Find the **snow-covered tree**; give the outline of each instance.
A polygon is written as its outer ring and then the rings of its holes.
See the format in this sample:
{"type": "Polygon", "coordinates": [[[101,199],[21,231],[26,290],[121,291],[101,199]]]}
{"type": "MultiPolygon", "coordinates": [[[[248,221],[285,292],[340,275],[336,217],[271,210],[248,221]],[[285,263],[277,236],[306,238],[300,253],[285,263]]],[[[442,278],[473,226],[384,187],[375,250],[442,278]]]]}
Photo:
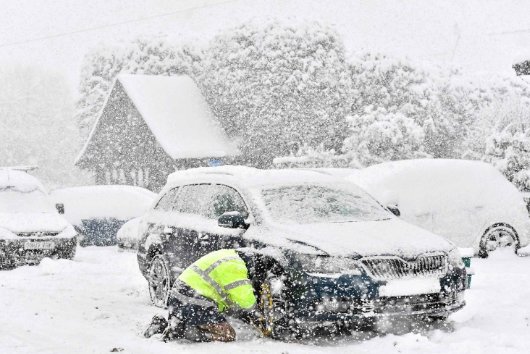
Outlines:
{"type": "Polygon", "coordinates": [[[470,127],[473,123],[475,110],[468,96],[470,90],[468,86],[459,84],[455,78],[456,74],[449,74],[448,76],[436,77],[430,90],[430,96],[424,111],[421,116],[415,120],[423,127],[424,133],[424,151],[434,158],[461,158],[463,147],[462,145],[469,132],[470,127]]]}
{"type": "Polygon", "coordinates": [[[473,106],[467,98],[468,88],[453,79],[460,74],[453,70],[442,71],[436,68],[427,70],[407,60],[390,57],[385,55],[368,53],[356,56],[351,61],[349,70],[353,91],[352,116],[350,120],[350,134],[344,147],[345,154],[355,154],[364,165],[380,161],[412,158],[424,156],[452,158],[459,157],[461,153],[461,143],[466,135],[472,118],[473,106]]]}
{"type": "Polygon", "coordinates": [[[400,111],[404,114],[414,119],[422,115],[428,103],[430,96],[431,81],[427,73],[407,60],[387,56],[382,54],[364,53],[350,58],[349,72],[352,88],[353,103],[351,107],[353,114],[363,114],[366,107],[372,106],[378,108],[383,108],[390,112],[400,111]]]}
{"type": "Polygon", "coordinates": [[[73,163],[82,143],[76,123],[73,117],[73,98],[63,77],[59,74],[28,67],[17,67],[15,68],[3,68],[0,72],[0,79],[2,83],[0,94],[0,166],[21,165],[36,165],[40,168],[35,172],[45,183],[52,187],[63,184],[76,184],[88,181],[88,177],[84,175],[75,167],[73,163]]]}
{"type": "Polygon", "coordinates": [[[260,166],[269,166],[275,156],[284,156],[306,144],[313,147],[323,144],[326,149],[340,149],[345,135],[346,127],[345,114],[349,107],[349,88],[343,44],[335,32],[324,26],[312,24],[297,27],[275,23],[262,26],[245,24],[216,36],[205,54],[204,65],[199,81],[215,114],[229,135],[239,139],[244,163],[260,166]]]}
{"type": "Polygon", "coordinates": [[[421,127],[411,118],[399,112],[395,113],[389,112],[384,108],[376,108],[372,106],[368,106],[362,114],[356,115],[349,119],[351,135],[345,140],[344,149],[347,155],[352,156],[352,160],[358,161],[364,166],[376,163],[392,160],[406,159],[424,157],[428,155],[423,151],[424,132],[421,127]]]}
{"type": "Polygon", "coordinates": [[[88,135],[93,124],[104,104],[118,73],[172,75],[186,73],[195,77],[200,60],[200,55],[188,45],[172,45],[162,39],[156,38],[139,38],[131,43],[121,46],[102,46],[94,49],[85,55],[81,73],[80,86],[80,97],[77,103],[77,117],[83,138],[88,135]]]}
{"type": "Polygon", "coordinates": [[[513,95],[512,98],[493,105],[482,112],[488,115],[485,119],[494,120],[495,124],[490,130],[490,136],[485,139],[485,155],[483,159],[494,164],[506,177],[510,181],[516,185],[520,190],[530,191],[530,107],[521,102],[521,98],[513,95]]]}

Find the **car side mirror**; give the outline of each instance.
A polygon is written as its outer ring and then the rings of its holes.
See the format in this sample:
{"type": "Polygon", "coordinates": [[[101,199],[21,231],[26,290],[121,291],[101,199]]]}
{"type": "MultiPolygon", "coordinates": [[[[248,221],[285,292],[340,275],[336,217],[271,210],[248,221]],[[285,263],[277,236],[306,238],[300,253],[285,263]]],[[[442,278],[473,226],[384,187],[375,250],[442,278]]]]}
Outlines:
{"type": "Polygon", "coordinates": [[[56,210],[57,210],[59,214],[64,214],[65,212],[64,204],[62,203],[57,203],[55,204],[56,210]]]}
{"type": "Polygon", "coordinates": [[[400,215],[401,214],[399,209],[397,205],[389,205],[388,204],[387,209],[391,212],[396,216],[399,217],[400,215]]]}
{"type": "Polygon", "coordinates": [[[245,219],[241,213],[236,211],[232,211],[230,212],[226,212],[221,215],[218,219],[218,226],[225,228],[231,228],[235,229],[238,228],[247,229],[249,225],[245,222],[245,219]]]}

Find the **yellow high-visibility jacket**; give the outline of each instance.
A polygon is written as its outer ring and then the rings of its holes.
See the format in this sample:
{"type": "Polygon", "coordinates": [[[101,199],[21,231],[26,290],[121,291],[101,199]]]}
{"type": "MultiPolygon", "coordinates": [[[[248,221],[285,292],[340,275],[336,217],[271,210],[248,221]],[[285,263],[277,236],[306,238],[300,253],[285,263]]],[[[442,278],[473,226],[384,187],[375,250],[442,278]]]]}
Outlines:
{"type": "Polygon", "coordinates": [[[245,263],[239,256],[235,250],[224,249],[209,253],[196,261],[182,272],[178,279],[183,282],[196,291],[200,295],[213,301],[217,304],[219,311],[222,312],[229,308],[236,310],[240,309],[249,310],[253,308],[256,304],[256,298],[254,294],[253,287],[248,277],[248,270],[245,263]]]}

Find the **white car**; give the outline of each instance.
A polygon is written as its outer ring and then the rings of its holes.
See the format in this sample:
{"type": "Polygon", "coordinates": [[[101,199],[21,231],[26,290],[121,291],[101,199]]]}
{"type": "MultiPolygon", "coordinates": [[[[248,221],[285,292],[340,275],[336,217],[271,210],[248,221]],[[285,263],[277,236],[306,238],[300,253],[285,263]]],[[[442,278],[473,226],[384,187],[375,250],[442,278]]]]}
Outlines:
{"type": "Polygon", "coordinates": [[[530,221],[521,193],[502,174],[489,164],[477,161],[438,159],[420,159],[382,163],[358,171],[348,179],[364,188],[384,205],[397,205],[401,214],[401,218],[447,238],[460,247],[473,249],[475,254],[484,257],[497,248],[508,246],[518,249],[529,244],[530,221]]]}
{"type": "Polygon", "coordinates": [[[118,230],[117,235],[117,243],[120,248],[125,248],[136,249],[138,248],[139,234],[139,228],[141,220],[141,217],[137,217],[128,221],[118,230]]]}
{"type": "Polygon", "coordinates": [[[64,210],[60,204],[56,210],[44,188],[38,180],[26,172],[9,168],[0,168],[0,268],[11,268],[22,264],[37,263],[45,257],[54,257],[72,259],[76,251],[76,233],[72,225],[67,222],[59,213],[64,210]]]}
{"type": "Polygon", "coordinates": [[[94,186],[83,186],[58,189],[51,192],[51,197],[55,202],[65,204],[65,218],[73,224],[82,236],[80,246],[94,245],[99,246],[117,245],[117,233],[121,226],[131,219],[143,215],[157,195],[152,192],[141,187],[126,185],[96,185],[94,186]]]}

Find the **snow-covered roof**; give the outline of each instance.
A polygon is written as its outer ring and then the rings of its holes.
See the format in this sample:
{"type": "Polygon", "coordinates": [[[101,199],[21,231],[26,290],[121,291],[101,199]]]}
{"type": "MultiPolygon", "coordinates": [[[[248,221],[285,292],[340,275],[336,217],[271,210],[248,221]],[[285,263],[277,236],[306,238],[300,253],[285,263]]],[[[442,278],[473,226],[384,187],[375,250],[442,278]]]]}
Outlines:
{"type": "Polygon", "coordinates": [[[195,158],[232,156],[239,153],[234,143],[230,141],[218,123],[195,82],[189,76],[129,75],[124,74],[117,76],[119,81],[163,149],[173,158],[195,158]]]}
{"type": "Polygon", "coordinates": [[[124,185],[98,185],[96,186],[88,186],[72,187],[54,190],[50,194],[51,199],[56,203],[63,203],[65,206],[65,216],[68,221],[72,223],[77,224],[83,219],[110,217],[126,220],[142,215],[148,208],[151,204],[156,196],[156,194],[140,187],[124,185]]]}
{"type": "Polygon", "coordinates": [[[10,187],[16,190],[24,192],[29,192],[38,189],[45,191],[44,187],[38,179],[34,177],[23,171],[6,168],[5,169],[1,168],[0,171],[0,190],[5,188],[10,187]]]}
{"type": "Polygon", "coordinates": [[[501,205],[502,201],[506,201],[505,205],[521,203],[522,199],[519,191],[497,170],[490,164],[478,161],[443,159],[419,159],[387,162],[367,167],[348,177],[349,180],[357,184],[371,193],[384,204],[397,203],[404,208],[419,210],[428,210],[445,206],[449,209],[461,208],[478,205],[501,205]]]}
{"type": "MultiPolygon", "coordinates": [[[[115,85],[119,82],[160,145],[169,156],[174,159],[185,158],[201,158],[234,156],[239,154],[236,143],[230,140],[216,119],[197,85],[189,76],[183,75],[172,76],[120,74],[117,78],[115,85]]],[[[75,160],[77,164],[88,148],[93,137],[97,132],[104,110],[102,110],[83,148],[75,160]]],[[[104,106],[108,104],[110,96],[109,96],[104,106]]]]}
{"type": "Polygon", "coordinates": [[[289,185],[303,183],[340,183],[344,181],[330,174],[308,169],[260,169],[243,166],[227,166],[209,167],[203,167],[177,171],[169,175],[167,185],[171,186],[200,180],[205,181],[211,180],[214,181],[226,180],[235,182],[240,185],[244,185],[250,187],[255,187],[286,184],[289,185]]]}

